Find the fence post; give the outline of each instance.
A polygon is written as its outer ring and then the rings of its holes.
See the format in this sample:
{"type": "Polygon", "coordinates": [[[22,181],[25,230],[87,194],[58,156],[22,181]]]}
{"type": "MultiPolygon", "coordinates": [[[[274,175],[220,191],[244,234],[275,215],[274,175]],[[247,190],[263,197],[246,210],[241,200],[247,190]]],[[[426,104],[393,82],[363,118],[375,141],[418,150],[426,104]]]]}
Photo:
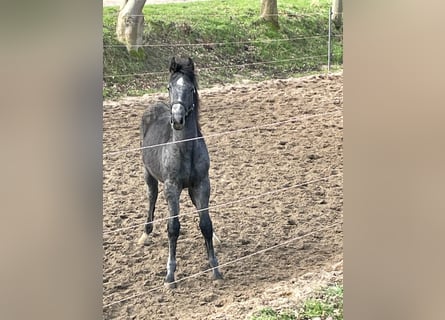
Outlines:
{"type": "Polygon", "coordinates": [[[332,7],[330,7],[329,10],[329,15],[328,22],[329,20],[328,33],[328,64],[327,68],[329,74],[330,73],[331,59],[331,35],[332,31],[331,27],[332,23],[332,7]]]}

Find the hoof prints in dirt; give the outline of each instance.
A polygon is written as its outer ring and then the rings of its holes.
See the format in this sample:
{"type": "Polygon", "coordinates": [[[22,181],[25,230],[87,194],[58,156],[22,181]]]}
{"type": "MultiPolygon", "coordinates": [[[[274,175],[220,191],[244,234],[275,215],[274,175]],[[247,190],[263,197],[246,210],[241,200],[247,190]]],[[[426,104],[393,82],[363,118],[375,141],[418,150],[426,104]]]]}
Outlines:
{"type": "MultiPolygon", "coordinates": [[[[161,319],[240,319],[276,298],[281,299],[284,291],[269,289],[282,282],[292,285],[293,281],[308,273],[317,274],[342,260],[342,173],[343,169],[342,130],[342,75],[323,76],[319,75],[296,79],[274,80],[256,84],[227,86],[200,91],[201,101],[201,124],[211,158],[210,178],[212,186],[210,210],[215,230],[222,243],[216,245],[218,260],[223,264],[300,236],[315,232],[307,237],[261,254],[221,267],[225,279],[224,283],[218,285],[211,280],[209,272],[180,282],[176,290],[167,290],[162,286],[168,250],[165,219],[168,214],[161,184],[155,215],[154,230],[146,247],[136,244],[143,231],[147,206],[147,202],[140,151],[104,156],[103,204],[104,254],[103,275],[104,305],[126,298],[130,299],[104,308],[104,318],[161,319]],[[302,115],[302,119],[268,127],[263,125],[287,120],[302,115]],[[212,137],[210,135],[249,127],[254,129],[212,137]],[[330,177],[325,180],[295,187],[300,183],[330,177]],[[217,206],[244,198],[248,200],[222,206],[217,206]],[[322,228],[336,223],[335,227],[318,232],[322,228]],[[279,189],[286,189],[281,192],[266,194],[279,189]]],[[[146,106],[160,99],[166,101],[167,95],[159,94],[104,103],[104,153],[139,147],[139,125],[141,116],[146,106]]],[[[199,229],[197,216],[188,197],[183,193],[181,200],[181,234],[178,242],[176,279],[180,280],[207,269],[204,242],[199,229]]]]}

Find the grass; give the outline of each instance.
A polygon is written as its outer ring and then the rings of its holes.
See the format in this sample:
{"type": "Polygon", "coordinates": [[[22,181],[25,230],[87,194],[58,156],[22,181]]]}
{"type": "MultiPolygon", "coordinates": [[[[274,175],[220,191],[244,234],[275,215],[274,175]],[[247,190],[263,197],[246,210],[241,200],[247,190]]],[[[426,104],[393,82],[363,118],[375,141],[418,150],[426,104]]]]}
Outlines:
{"type": "Polygon", "coordinates": [[[292,311],[285,311],[280,313],[270,308],[265,308],[258,312],[259,313],[250,319],[255,320],[295,320],[297,319],[295,313],[292,311]]]}
{"type": "MultiPolygon", "coordinates": [[[[294,0],[282,0],[278,2],[280,28],[276,28],[259,17],[260,3],[256,0],[213,0],[210,1],[153,5],[146,5],[143,12],[145,17],[144,43],[149,44],[138,53],[128,53],[115,37],[115,30],[118,11],[118,7],[105,7],[103,13],[103,26],[104,58],[103,62],[104,80],[104,98],[111,98],[123,95],[138,95],[159,90],[165,88],[169,59],[174,55],[192,56],[198,68],[200,86],[205,87],[233,82],[240,79],[261,80],[272,78],[286,78],[304,73],[320,71],[327,62],[327,45],[329,0],[310,1],[294,0]]],[[[335,30],[333,41],[333,64],[342,64],[341,30],[335,30]]]]}
{"type": "Polygon", "coordinates": [[[270,308],[265,308],[256,313],[250,320],[310,320],[314,318],[321,318],[319,319],[324,320],[329,317],[334,320],[343,320],[343,286],[333,285],[335,286],[329,286],[316,292],[299,306],[294,310],[286,310],[279,312],[270,308]]]}

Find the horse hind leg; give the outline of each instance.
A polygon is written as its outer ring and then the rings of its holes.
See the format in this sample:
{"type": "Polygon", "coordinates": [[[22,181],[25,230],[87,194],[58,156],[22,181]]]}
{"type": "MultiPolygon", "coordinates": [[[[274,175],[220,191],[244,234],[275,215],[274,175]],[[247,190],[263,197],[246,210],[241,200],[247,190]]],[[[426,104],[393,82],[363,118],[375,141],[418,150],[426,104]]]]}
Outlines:
{"type": "Polygon", "coordinates": [[[210,267],[213,268],[213,280],[221,280],[223,279],[222,275],[219,270],[218,265],[218,261],[215,252],[213,244],[213,228],[211,219],[207,209],[204,211],[200,211],[200,221],[199,225],[204,238],[207,251],[207,255],[209,262],[210,267]]]}
{"type": "Polygon", "coordinates": [[[147,190],[149,203],[149,207],[146,222],[144,226],[144,231],[141,237],[139,238],[138,243],[140,245],[149,245],[149,239],[148,235],[153,231],[153,225],[155,206],[157,200],[158,194],[158,182],[145,168],[145,179],[147,186],[147,190]]]}
{"type": "Polygon", "coordinates": [[[213,237],[214,235],[212,222],[209,213],[208,209],[210,190],[210,186],[209,182],[201,184],[198,188],[189,188],[189,194],[195,206],[199,213],[199,217],[200,219],[199,224],[202,234],[204,238],[206,247],[209,264],[212,269],[213,275],[213,280],[222,280],[223,277],[219,270],[218,265],[218,261],[215,252],[213,244],[213,237]]]}

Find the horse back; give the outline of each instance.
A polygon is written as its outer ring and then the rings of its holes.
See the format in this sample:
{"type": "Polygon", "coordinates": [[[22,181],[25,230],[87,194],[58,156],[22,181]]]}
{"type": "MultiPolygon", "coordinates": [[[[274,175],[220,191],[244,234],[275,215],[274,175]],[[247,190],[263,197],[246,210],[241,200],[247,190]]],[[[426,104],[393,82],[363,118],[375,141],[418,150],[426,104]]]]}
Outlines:
{"type": "Polygon", "coordinates": [[[146,146],[150,145],[150,140],[160,142],[166,142],[169,136],[169,132],[165,129],[170,127],[165,125],[168,124],[170,120],[170,112],[169,108],[164,102],[158,102],[153,105],[148,107],[144,112],[142,117],[141,126],[141,146],[146,146]]]}
{"type": "Polygon", "coordinates": [[[145,167],[150,173],[153,176],[158,180],[162,181],[161,170],[162,147],[155,147],[149,148],[150,146],[154,146],[168,142],[171,134],[170,131],[170,109],[164,102],[158,102],[153,105],[149,106],[144,112],[141,120],[140,135],[142,151],[142,159],[145,167]]]}

